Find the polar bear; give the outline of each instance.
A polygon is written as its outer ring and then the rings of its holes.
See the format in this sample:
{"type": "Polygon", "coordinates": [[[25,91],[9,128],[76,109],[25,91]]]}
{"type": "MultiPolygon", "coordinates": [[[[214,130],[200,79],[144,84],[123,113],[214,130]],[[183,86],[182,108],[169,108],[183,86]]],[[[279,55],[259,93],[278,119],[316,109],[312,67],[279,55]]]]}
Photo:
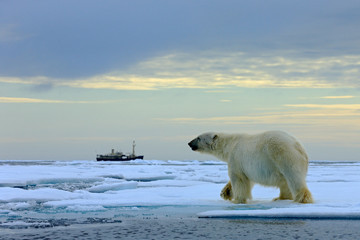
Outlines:
{"type": "Polygon", "coordinates": [[[280,188],[280,193],[279,197],[273,200],[291,199],[300,203],[312,203],[313,199],[305,180],[308,168],[308,157],[303,147],[295,138],[284,132],[280,131],[270,131],[255,135],[241,134],[206,133],[199,136],[188,143],[192,150],[214,155],[221,160],[227,162],[228,166],[228,172],[230,180],[226,185],[221,192],[221,197],[236,203],[246,203],[248,199],[252,198],[251,192],[252,186],[256,183],[266,186],[274,186],[280,188]]]}

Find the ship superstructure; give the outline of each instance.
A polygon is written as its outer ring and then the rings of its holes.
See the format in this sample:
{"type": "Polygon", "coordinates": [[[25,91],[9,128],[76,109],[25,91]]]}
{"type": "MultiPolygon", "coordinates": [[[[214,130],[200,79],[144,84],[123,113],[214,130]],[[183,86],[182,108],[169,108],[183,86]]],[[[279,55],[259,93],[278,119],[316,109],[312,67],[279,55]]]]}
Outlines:
{"type": "Polygon", "coordinates": [[[128,161],[138,159],[142,159],[145,157],[142,155],[136,155],[135,152],[135,145],[136,147],[135,141],[133,141],[132,152],[132,153],[127,155],[120,151],[115,151],[115,149],[112,149],[111,153],[107,154],[105,154],[97,155],[96,159],[98,160],[96,161],[128,161]]]}

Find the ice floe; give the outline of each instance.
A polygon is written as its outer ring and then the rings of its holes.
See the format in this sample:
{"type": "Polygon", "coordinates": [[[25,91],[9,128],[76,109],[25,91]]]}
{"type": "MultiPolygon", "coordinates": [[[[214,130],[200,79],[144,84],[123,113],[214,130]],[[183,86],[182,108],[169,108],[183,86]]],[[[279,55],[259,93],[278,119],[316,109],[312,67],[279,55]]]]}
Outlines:
{"type": "Polygon", "coordinates": [[[280,194],[277,188],[269,188],[256,185],[253,190],[253,199],[247,204],[235,204],[222,200],[219,193],[228,180],[227,167],[225,163],[213,161],[176,161],[138,160],[129,162],[64,161],[0,161],[0,226],[18,225],[24,222],[34,221],[36,217],[43,219],[65,218],[71,215],[72,219],[81,216],[87,216],[92,214],[98,217],[109,219],[140,214],[145,208],[153,214],[166,215],[172,213],[211,218],[215,217],[230,218],[299,218],[360,219],[360,162],[344,162],[316,161],[310,163],[307,182],[315,200],[314,204],[300,204],[289,201],[271,201],[280,194]]]}

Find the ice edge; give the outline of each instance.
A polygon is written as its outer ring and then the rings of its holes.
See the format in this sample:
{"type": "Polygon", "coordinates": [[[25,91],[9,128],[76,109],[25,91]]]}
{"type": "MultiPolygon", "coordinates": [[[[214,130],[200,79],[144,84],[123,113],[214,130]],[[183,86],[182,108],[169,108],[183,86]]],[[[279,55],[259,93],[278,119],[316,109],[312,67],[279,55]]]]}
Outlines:
{"type": "Polygon", "coordinates": [[[272,213],[270,214],[264,213],[244,214],[231,212],[227,213],[219,213],[216,211],[208,211],[206,212],[199,213],[196,215],[200,218],[212,218],[235,219],[307,219],[312,220],[310,219],[319,220],[360,220],[360,212],[346,213],[292,213],[276,214],[272,213]]]}

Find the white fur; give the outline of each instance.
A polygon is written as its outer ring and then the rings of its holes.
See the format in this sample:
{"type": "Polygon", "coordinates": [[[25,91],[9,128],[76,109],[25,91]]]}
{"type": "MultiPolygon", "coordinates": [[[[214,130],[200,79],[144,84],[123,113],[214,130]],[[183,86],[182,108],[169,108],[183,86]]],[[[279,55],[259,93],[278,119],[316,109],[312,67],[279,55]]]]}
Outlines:
{"type": "Polygon", "coordinates": [[[305,179],[307,174],[308,164],[308,157],[304,149],[301,145],[295,138],[284,132],[280,131],[270,131],[255,135],[241,134],[207,133],[201,135],[189,143],[190,146],[193,150],[206,153],[211,154],[228,163],[228,170],[230,181],[222,190],[221,195],[224,199],[231,200],[236,203],[246,203],[247,199],[251,199],[251,190],[255,182],[256,183],[267,186],[275,186],[280,188],[280,196],[274,200],[283,199],[294,199],[294,201],[302,203],[310,203],[313,201],[310,192],[307,187],[305,179]]]}

